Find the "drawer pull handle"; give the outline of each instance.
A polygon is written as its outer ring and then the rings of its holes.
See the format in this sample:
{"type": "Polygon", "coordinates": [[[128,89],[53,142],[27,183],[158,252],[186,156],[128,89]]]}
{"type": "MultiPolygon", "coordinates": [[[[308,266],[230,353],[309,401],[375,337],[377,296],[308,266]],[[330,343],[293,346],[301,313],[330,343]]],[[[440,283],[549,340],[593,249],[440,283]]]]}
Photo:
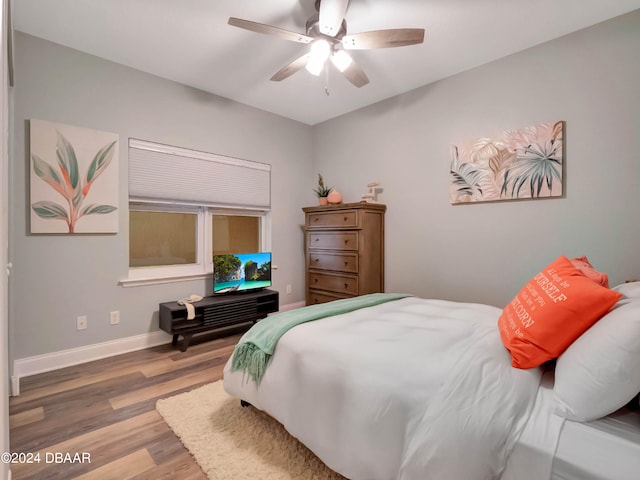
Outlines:
{"type": "Polygon", "coordinates": [[[346,281],[344,284],[345,289],[346,288],[348,287],[348,283],[346,281]]]}
{"type": "Polygon", "coordinates": [[[346,260],[344,263],[345,268],[347,265],[348,267],[348,263],[346,260]]]}
{"type": "Polygon", "coordinates": [[[314,222],[318,222],[319,218],[318,217],[314,217],[314,222]]]}
{"type": "Polygon", "coordinates": [[[348,221],[348,217],[345,216],[343,219],[344,222],[347,222],[348,221]]]}
{"type": "Polygon", "coordinates": [[[314,283],[318,284],[316,283],[318,283],[318,278],[314,278],[314,283]]]}
{"type": "Polygon", "coordinates": [[[349,240],[347,239],[345,239],[344,242],[345,245],[348,244],[349,240]]]}
{"type": "Polygon", "coordinates": [[[319,258],[315,258],[314,257],[313,262],[317,262],[315,263],[319,262],[320,259],[319,258]]]}

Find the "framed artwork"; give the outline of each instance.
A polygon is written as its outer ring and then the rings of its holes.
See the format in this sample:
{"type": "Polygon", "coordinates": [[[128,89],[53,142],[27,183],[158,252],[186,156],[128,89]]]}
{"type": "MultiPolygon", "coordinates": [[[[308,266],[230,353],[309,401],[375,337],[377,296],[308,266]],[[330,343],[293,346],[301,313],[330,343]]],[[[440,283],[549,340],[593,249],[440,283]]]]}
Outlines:
{"type": "Polygon", "coordinates": [[[118,214],[119,185],[118,134],[39,120],[30,119],[30,189],[31,233],[63,233],[67,234],[92,233],[117,233],[119,221],[118,214]]]}
{"type": "Polygon", "coordinates": [[[450,200],[452,204],[505,200],[559,197],[563,195],[563,155],[564,121],[557,121],[514,130],[506,131],[496,138],[478,138],[453,145],[451,149],[450,180],[450,200]]]}

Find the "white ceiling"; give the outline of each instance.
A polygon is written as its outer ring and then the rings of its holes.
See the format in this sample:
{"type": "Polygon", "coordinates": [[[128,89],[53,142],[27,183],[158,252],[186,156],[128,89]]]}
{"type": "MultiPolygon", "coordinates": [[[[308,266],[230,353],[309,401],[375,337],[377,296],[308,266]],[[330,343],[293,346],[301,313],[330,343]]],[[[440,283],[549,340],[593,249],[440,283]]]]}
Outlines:
{"type": "Polygon", "coordinates": [[[315,12],[313,0],[13,0],[14,23],[17,30],[224,97],[312,125],[594,24],[639,8],[639,0],[351,0],[346,16],[348,34],[388,28],[426,28],[425,44],[396,48],[351,52],[371,81],[358,90],[331,67],[328,76],[314,77],[303,69],[282,82],[273,82],[268,79],[283,66],[304,53],[308,46],[229,26],[226,21],[233,16],[305,34],[305,20],[315,12]]]}

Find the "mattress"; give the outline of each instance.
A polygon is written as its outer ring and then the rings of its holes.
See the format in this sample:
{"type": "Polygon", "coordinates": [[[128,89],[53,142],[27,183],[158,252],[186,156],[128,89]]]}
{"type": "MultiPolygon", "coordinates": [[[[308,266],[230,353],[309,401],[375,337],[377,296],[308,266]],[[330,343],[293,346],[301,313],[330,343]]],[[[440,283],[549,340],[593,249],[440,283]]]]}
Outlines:
{"type": "Polygon", "coordinates": [[[552,469],[552,479],[557,480],[637,480],[640,476],[640,411],[624,408],[613,414],[592,422],[584,423],[565,421],[560,435],[552,469]]]}
{"type": "Polygon", "coordinates": [[[563,419],[553,413],[553,372],[546,372],[542,379],[535,406],[527,426],[514,448],[502,480],[520,480],[535,477],[556,480],[636,480],[640,478],[640,410],[627,408],[621,409],[613,414],[593,422],[581,423],[563,419]],[[547,460],[550,455],[554,457],[550,466],[547,460]]]}

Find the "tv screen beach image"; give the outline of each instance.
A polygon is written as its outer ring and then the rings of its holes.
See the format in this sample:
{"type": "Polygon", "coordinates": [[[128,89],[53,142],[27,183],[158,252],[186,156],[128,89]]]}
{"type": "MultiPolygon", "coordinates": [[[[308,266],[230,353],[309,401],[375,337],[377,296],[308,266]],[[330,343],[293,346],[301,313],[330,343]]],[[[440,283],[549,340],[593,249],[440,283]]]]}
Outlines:
{"type": "Polygon", "coordinates": [[[214,293],[228,293],[236,291],[253,290],[271,286],[271,252],[263,252],[261,253],[214,255],[213,261],[214,265],[213,284],[214,293]]]}

